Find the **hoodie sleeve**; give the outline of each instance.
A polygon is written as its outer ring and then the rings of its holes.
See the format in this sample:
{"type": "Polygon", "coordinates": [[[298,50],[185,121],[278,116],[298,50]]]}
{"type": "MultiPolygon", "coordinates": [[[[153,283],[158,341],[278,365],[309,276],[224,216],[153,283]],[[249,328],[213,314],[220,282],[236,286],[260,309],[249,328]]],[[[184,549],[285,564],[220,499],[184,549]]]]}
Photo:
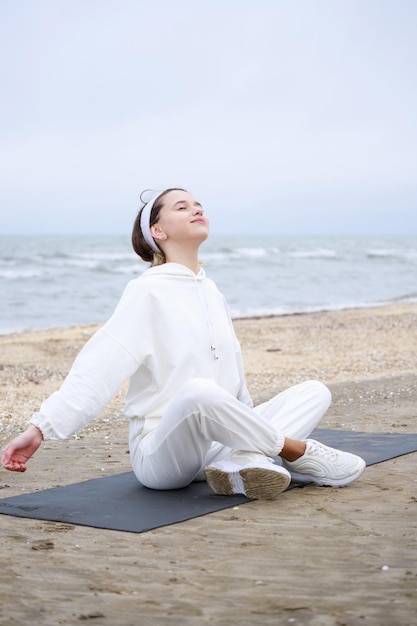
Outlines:
{"type": "Polygon", "coordinates": [[[77,357],[69,373],[60,389],[43,402],[39,411],[32,416],[31,423],[37,426],[41,431],[45,440],[52,439],[65,439],[87,425],[108,403],[124,383],[134,372],[138,368],[138,363],[130,353],[101,328],[86,344],[77,357]]]}
{"type": "Polygon", "coordinates": [[[117,392],[125,381],[129,379],[137,369],[143,356],[143,332],[138,333],[138,328],[144,329],[145,320],[142,291],[135,279],[128,284],[113,314],[106,324],[87,342],[75,360],[71,369],[60,389],[43,402],[39,411],[32,416],[31,422],[40,429],[45,439],[63,439],[73,434],[85,426],[100,413],[117,392]]]}

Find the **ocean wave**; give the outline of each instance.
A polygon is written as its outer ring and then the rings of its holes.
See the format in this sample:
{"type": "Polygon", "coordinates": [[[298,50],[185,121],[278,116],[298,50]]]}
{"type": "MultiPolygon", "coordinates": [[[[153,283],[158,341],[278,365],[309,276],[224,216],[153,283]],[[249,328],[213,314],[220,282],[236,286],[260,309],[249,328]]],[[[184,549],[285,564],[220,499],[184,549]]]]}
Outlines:
{"type": "Polygon", "coordinates": [[[42,277],[43,272],[38,269],[37,270],[33,269],[22,269],[17,268],[13,269],[0,269],[0,279],[5,279],[3,280],[11,281],[23,279],[38,278],[42,277]]]}
{"type": "Polygon", "coordinates": [[[114,252],[107,251],[105,252],[91,252],[77,253],[76,258],[102,262],[109,261],[119,261],[121,262],[138,260],[138,257],[134,253],[126,252],[114,252]]]}
{"type": "Polygon", "coordinates": [[[106,272],[110,274],[118,274],[129,275],[133,277],[138,276],[144,269],[146,265],[135,262],[129,264],[123,265],[99,266],[95,269],[98,271],[106,272]]]}
{"type": "Polygon", "coordinates": [[[205,262],[214,261],[233,261],[245,259],[252,259],[263,258],[271,254],[271,251],[264,247],[259,246],[257,247],[248,247],[224,248],[216,251],[210,250],[202,252],[201,256],[205,262]]]}
{"type": "Polygon", "coordinates": [[[375,248],[373,249],[368,249],[366,252],[366,256],[371,259],[396,259],[408,261],[417,259],[417,250],[413,249],[408,249],[404,250],[384,248],[375,248]]]}
{"type": "Polygon", "coordinates": [[[357,309],[364,309],[376,307],[381,307],[396,303],[412,303],[417,302],[417,294],[414,296],[407,296],[387,300],[365,301],[346,301],[341,303],[313,305],[275,307],[265,307],[241,308],[231,308],[231,315],[232,319],[248,319],[253,318],[308,314],[309,313],[319,313],[357,309]]]}
{"type": "Polygon", "coordinates": [[[304,250],[298,250],[289,252],[288,255],[293,258],[306,259],[331,259],[338,258],[339,254],[335,250],[324,248],[316,248],[318,249],[304,250]]]}
{"type": "Polygon", "coordinates": [[[70,252],[66,252],[62,250],[55,249],[51,251],[39,251],[32,255],[28,255],[27,260],[38,262],[60,259],[67,259],[72,257],[74,255],[70,252]]]}
{"type": "Polygon", "coordinates": [[[241,248],[236,248],[235,254],[242,257],[258,258],[267,256],[269,254],[268,250],[263,247],[243,247],[241,248]]]}
{"type": "Polygon", "coordinates": [[[409,302],[412,303],[417,302],[417,292],[412,292],[398,297],[394,297],[388,300],[387,303],[405,303],[409,302]]]}
{"type": "Polygon", "coordinates": [[[86,273],[95,273],[112,275],[117,274],[135,277],[143,271],[144,266],[137,262],[132,262],[128,264],[105,264],[95,261],[71,259],[64,263],[57,263],[46,265],[38,265],[36,269],[28,267],[0,268],[0,280],[11,282],[33,279],[50,279],[62,277],[68,277],[71,273],[74,277],[79,276],[85,277],[86,273]]]}

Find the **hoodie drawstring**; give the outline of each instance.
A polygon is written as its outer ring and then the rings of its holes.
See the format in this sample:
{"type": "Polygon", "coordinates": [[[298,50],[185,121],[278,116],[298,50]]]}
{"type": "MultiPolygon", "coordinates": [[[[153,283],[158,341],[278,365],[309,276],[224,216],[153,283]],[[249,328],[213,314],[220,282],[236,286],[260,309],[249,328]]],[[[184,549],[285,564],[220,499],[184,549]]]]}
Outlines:
{"type": "Polygon", "coordinates": [[[202,292],[201,287],[198,280],[195,279],[196,288],[197,288],[201,303],[205,313],[209,333],[210,343],[210,349],[212,352],[214,360],[219,360],[219,356],[217,352],[215,339],[214,330],[213,326],[208,307],[207,301],[202,292]]]}

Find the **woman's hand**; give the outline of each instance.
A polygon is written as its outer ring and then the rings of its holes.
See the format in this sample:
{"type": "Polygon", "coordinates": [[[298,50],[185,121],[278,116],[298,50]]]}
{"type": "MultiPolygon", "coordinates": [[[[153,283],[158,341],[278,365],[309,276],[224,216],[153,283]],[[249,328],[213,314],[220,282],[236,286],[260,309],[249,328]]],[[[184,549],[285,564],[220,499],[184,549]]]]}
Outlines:
{"type": "Polygon", "coordinates": [[[16,437],[4,448],[1,460],[1,463],[4,468],[11,471],[21,472],[25,472],[27,468],[26,463],[38,449],[42,443],[43,437],[41,431],[34,425],[30,425],[25,431],[16,437]]]}

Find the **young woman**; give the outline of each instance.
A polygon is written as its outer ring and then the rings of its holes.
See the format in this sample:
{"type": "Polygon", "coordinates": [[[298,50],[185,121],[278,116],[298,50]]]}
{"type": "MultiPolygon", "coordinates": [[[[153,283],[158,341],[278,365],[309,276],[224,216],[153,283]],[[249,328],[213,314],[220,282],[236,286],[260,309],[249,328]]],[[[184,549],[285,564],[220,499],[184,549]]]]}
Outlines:
{"type": "Polygon", "coordinates": [[[142,207],[134,224],[132,243],[139,256],[152,264],[141,276],[129,283],[111,318],[86,344],[76,359],[60,390],[52,394],[32,417],[29,427],[4,448],[2,466],[11,471],[25,471],[27,462],[45,439],[62,439],[70,436],[87,424],[102,410],[125,381],[129,380],[124,414],[130,419],[129,438],[132,467],[140,482],[152,489],[176,489],[205,478],[216,494],[244,494],[250,498],[275,498],[291,481],[336,487],[347,485],[363,472],[365,463],[360,457],[331,448],[308,438],[330,405],[330,391],[319,382],[309,381],[292,387],[255,409],[245,383],[241,353],[224,298],[199,265],[198,250],[209,234],[209,223],[199,202],[187,191],[176,188],[153,194],[142,207]],[[275,456],[281,457],[281,465],[273,462],[275,456]]]}

